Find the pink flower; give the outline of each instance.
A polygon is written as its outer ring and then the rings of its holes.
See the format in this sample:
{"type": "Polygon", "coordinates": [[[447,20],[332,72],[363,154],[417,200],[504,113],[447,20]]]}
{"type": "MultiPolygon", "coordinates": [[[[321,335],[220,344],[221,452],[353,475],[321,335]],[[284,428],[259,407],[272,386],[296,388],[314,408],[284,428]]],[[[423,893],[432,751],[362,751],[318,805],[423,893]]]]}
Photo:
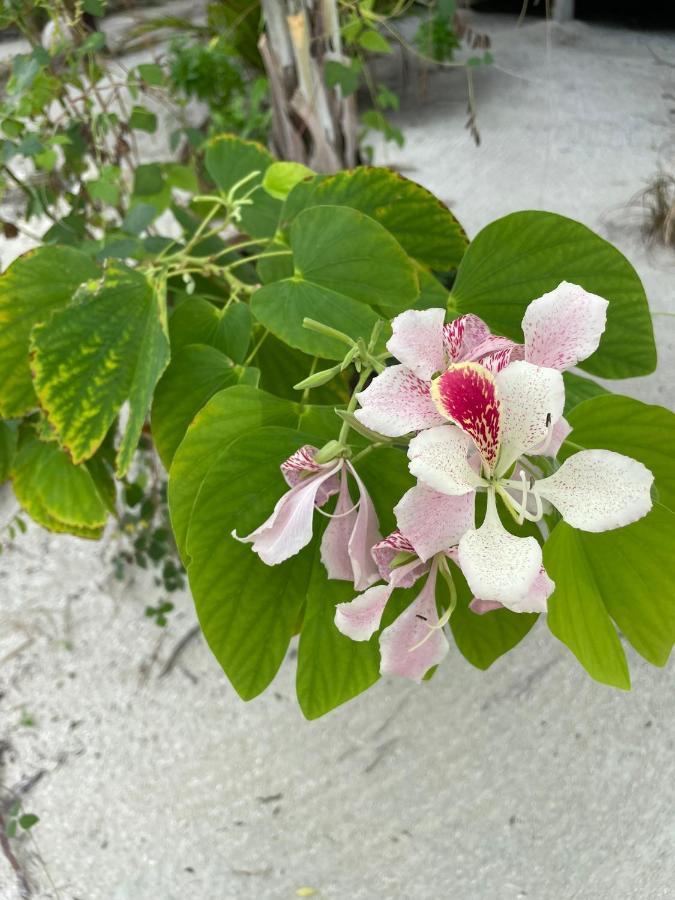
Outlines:
{"type": "Polygon", "coordinates": [[[267,565],[276,565],[296,554],[312,540],[314,509],[321,509],[336,492],[338,497],[334,513],[329,515],[330,521],[323,535],[321,546],[321,557],[330,579],[352,581],[358,590],[364,590],[378,578],[378,570],[370,552],[374,544],[381,540],[375,508],[365,486],[351,463],[340,457],[322,465],[314,460],[318,449],[306,444],[280,465],[281,471],[290,488],[279,500],[269,518],[250,534],[242,537],[233,532],[233,536],[242,542],[251,543],[253,549],[267,565]],[[358,491],[358,500],[353,504],[349,490],[348,473],[354,478],[358,491]]]}
{"type": "MultiPolygon", "coordinates": [[[[608,450],[584,450],[567,459],[550,477],[538,479],[524,456],[538,453],[551,439],[551,433],[561,420],[565,392],[560,371],[517,360],[495,375],[477,363],[458,363],[434,381],[431,392],[438,410],[452,423],[422,431],[409,444],[410,471],[432,490],[457,498],[483,488],[488,494],[486,518],[479,528],[469,528],[458,542],[458,561],[475,596],[488,603],[500,603],[515,611],[530,611],[532,597],[547,595],[549,582],[543,580],[541,546],[535,538],[514,536],[503,527],[496,506],[496,493],[520,520],[540,521],[546,501],[552,504],[572,527],[595,532],[623,526],[644,516],[651,507],[650,489],[654,476],[639,462],[608,450]],[[477,452],[481,471],[474,463],[477,452]]],[[[416,528],[424,540],[429,515],[421,505],[415,521],[406,525],[406,534],[411,536],[416,528]]]]}
{"type": "Polygon", "coordinates": [[[430,384],[433,376],[446,370],[450,365],[463,361],[479,362],[495,375],[513,361],[521,360],[560,371],[570,368],[596,351],[605,326],[608,301],[577,286],[563,281],[555,290],[532,301],[528,306],[522,321],[525,345],[491,334],[487,325],[475,315],[465,315],[444,326],[444,310],[406,311],[392,321],[393,334],[386,347],[402,364],[388,367],[358,397],[361,407],[355,414],[363,425],[385,436],[398,436],[442,424],[442,418],[431,399],[430,384]]]}

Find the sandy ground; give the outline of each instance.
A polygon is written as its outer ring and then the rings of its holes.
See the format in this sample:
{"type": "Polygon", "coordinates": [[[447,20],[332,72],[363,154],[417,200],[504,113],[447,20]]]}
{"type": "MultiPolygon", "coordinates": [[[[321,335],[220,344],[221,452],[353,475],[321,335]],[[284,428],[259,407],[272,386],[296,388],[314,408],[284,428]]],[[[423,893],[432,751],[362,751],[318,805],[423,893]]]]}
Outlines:
{"type": "MultiPolygon", "coordinates": [[[[629,695],[593,683],[541,623],[519,649],[482,674],[451,653],[435,679],[422,688],[391,679],[319,722],[305,723],[294,702],[292,652],[269,692],[248,706],[239,701],[200,638],[191,644],[168,677],[158,676],[174,645],[195,621],[186,595],[163,632],[142,616],[153,589],[141,572],[126,586],[113,581],[109,559],[113,547],[53,536],[32,528],[0,556],[0,783],[16,787],[43,773],[25,797],[24,808],[41,818],[32,835],[13,844],[41,900],[273,900],[307,895],[344,900],[652,900],[675,897],[674,666],[653,670],[628,650],[635,686],[629,695]]],[[[674,128],[663,92],[673,88],[674,70],[655,64],[650,48],[675,61],[675,39],[572,24],[548,32],[542,23],[515,30],[511,19],[483,18],[478,26],[490,31],[499,68],[478,73],[476,88],[482,144],[476,151],[463,129],[465,98],[458,73],[431,76],[424,106],[411,83],[400,116],[407,140],[404,149],[379,153],[449,201],[471,234],[500,214],[523,208],[545,208],[571,215],[615,240],[639,269],[655,312],[674,311],[673,258],[645,252],[623,207],[655,170],[658,154],[674,128]]],[[[661,315],[656,320],[661,363],[657,376],[620,385],[627,393],[672,404],[673,320],[661,315]]],[[[0,854],[0,899],[19,898],[14,875],[0,854]]]]}

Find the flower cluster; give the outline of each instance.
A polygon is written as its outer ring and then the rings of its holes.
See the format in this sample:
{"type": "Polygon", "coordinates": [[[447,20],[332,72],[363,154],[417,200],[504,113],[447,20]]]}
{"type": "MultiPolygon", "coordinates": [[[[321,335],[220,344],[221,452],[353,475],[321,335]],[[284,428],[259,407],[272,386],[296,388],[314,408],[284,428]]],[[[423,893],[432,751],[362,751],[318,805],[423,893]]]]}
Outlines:
{"type": "Polygon", "coordinates": [[[652,473],[641,463],[609,450],[580,450],[559,465],[556,458],[571,429],[563,417],[565,393],[562,373],[595,352],[605,327],[607,301],[575,285],[565,283],[529,304],[522,323],[524,345],[490,333],[488,326],[475,315],[465,315],[445,325],[444,309],[410,310],[394,318],[387,349],[400,363],[386,367],[356,398],[360,405],[354,417],[370,432],[408,442],[409,469],[418,481],[394,507],[398,530],[382,540],[371,499],[352,462],[342,457],[320,463],[315,448],[303,447],[281,466],[290,488],[267,521],[245,539],[268,565],[281,562],[311,541],[313,513],[337,493],[336,506],[322,540],[321,555],[329,577],[350,580],[360,595],[336,608],[335,626],[353,640],[368,640],[378,629],[391,592],[427,578],[416,600],[380,634],[381,671],[420,680],[449,650],[444,628],[453,610],[452,601],[440,618],[436,598],[436,580],[440,573],[454,591],[449,560],[460,568],[474,596],[470,608],[479,615],[504,607],[516,612],[544,612],[555,586],[543,567],[541,540],[508,532],[499,513],[497,499],[518,524],[536,522],[542,542],[548,532],[545,517],[556,511],[572,527],[593,532],[622,527],[644,516],[651,508],[652,473]],[[477,495],[485,494],[483,520],[477,525],[477,495]],[[348,476],[354,478],[359,498],[352,502],[348,476]]]}

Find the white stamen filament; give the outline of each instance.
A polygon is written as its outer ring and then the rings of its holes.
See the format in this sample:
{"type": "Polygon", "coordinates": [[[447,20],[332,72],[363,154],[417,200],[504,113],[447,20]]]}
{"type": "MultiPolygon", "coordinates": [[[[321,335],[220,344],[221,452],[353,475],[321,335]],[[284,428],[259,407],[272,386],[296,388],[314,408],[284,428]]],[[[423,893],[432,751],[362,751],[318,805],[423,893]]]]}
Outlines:
{"type": "Polygon", "coordinates": [[[359,507],[360,503],[360,497],[355,504],[349,509],[342,513],[338,514],[332,514],[325,511],[319,507],[316,507],[316,511],[330,519],[335,519],[340,518],[346,516],[350,514],[359,507]]]}

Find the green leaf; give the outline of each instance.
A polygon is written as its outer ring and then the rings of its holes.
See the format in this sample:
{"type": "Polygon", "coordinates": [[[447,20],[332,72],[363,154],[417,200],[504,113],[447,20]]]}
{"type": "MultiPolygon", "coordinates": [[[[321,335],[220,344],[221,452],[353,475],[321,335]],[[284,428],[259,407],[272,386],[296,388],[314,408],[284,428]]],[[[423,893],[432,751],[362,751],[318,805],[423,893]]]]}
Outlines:
{"type": "Polygon", "coordinates": [[[387,169],[372,167],[360,167],[330,176],[318,176],[296,186],[289,196],[283,210],[282,219],[286,225],[308,206],[327,205],[347,206],[358,210],[376,220],[390,232],[409,255],[424,265],[439,270],[449,270],[458,266],[466,250],[468,240],[463,228],[443,203],[423,187],[387,169]]]}
{"type": "Polygon", "coordinates": [[[36,824],[40,821],[37,815],[28,813],[23,815],[19,817],[19,824],[21,828],[25,830],[29,830],[36,824]]]}
{"type": "Polygon", "coordinates": [[[239,371],[233,365],[231,360],[217,349],[203,344],[194,344],[186,347],[174,356],[156,387],[151,416],[153,438],[162,462],[168,470],[176,450],[196,414],[214,394],[238,381],[239,371]]]}
{"type": "Polygon", "coordinates": [[[303,164],[292,162],[276,162],[271,164],[266,171],[261,185],[269,195],[279,200],[284,200],[295,186],[306,178],[314,175],[313,171],[303,164]]]}
{"type": "Polygon", "coordinates": [[[161,193],[165,186],[165,176],[159,163],[150,163],[138,166],[134,172],[134,183],[133,192],[135,196],[146,197],[153,196],[161,193]]]}
{"type": "Polygon", "coordinates": [[[165,81],[165,77],[163,69],[159,65],[151,63],[137,65],[137,71],[140,79],[150,86],[162,86],[165,81]]]}
{"type": "Polygon", "coordinates": [[[48,246],[28,253],[16,260],[0,279],[0,414],[5,417],[18,417],[30,411],[37,403],[31,379],[29,359],[29,338],[33,326],[48,319],[53,311],[66,306],[79,286],[84,282],[99,276],[99,269],[88,257],[73,248],[48,246]]]}
{"type": "Polygon", "coordinates": [[[563,373],[563,377],[565,386],[565,405],[564,414],[567,416],[571,410],[587,399],[609,393],[604,387],[596,382],[568,371],[563,373]]]}
{"type": "MultiPolygon", "coordinates": [[[[450,625],[455,642],[462,655],[473,665],[482,670],[486,670],[500,657],[515,647],[530,631],[538,619],[537,614],[519,614],[504,608],[480,615],[469,610],[472,594],[458,566],[452,566],[452,574],[457,590],[458,598],[457,605],[450,619],[450,625]]],[[[447,588],[441,578],[439,584],[445,593],[444,602],[447,602],[447,588]]]]}
{"type": "Polygon", "coordinates": [[[359,45],[364,49],[370,52],[388,54],[392,53],[392,48],[390,43],[378,32],[373,29],[368,29],[360,34],[358,38],[359,45]]]}
{"type": "Polygon", "coordinates": [[[259,173],[239,189],[236,196],[241,197],[255,189],[251,196],[253,204],[242,208],[242,228],[254,237],[272,237],[276,231],[281,207],[281,203],[262,190],[263,177],[267,169],[274,161],[272,155],[261,145],[251,141],[246,141],[231,135],[222,135],[209,141],[205,156],[205,163],[208,173],[222,192],[226,194],[244,178],[254,172],[259,173]]]}
{"type": "Polygon", "coordinates": [[[290,245],[293,252],[294,277],[266,285],[253,295],[251,307],[256,318],[275,335],[290,345],[307,353],[331,359],[341,359],[345,353],[344,345],[329,337],[303,329],[303,318],[309,317],[342,331],[354,338],[368,338],[377,316],[366,304],[374,306],[388,317],[410,306],[419,294],[419,284],[415,268],[400,246],[380,224],[354,209],[334,206],[318,206],[304,210],[293,221],[290,234],[290,245]]]}
{"type": "Polygon", "coordinates": [[[17,427],[15,423],[11,422],[0,421],[0,484],[4,483],[9,476],[13,462],[17,447],[17,427]]]}
{"type": "Polygon", "coordinates": [[[187,562],[187,534],[195,500],[210,469],[228,450],[229,445],[237,438],[264,425],[281,425],[292,427],[297,425],[300,410],[298,405],[245,385],[238,385],[224,390],[212,397],[196,416],[176,452],[170,469],[168,495],[172,525],[177,545],[183,561],[187,562]]]}
{"type": "Polygon", "coordinates": [[[248,546],[240,543],[230,534],[234,529],[245,535],[269,516],[278,500],[287,488],[279,471],[279,464],[304,442],[297,431],[267,426],[242,436],[212,466],[197,497],[190,523],[187,549],[191,558],[188,574],[199,620],[210,648],[242,699],[251,699],[263,691],[273,679],[284,657],[305,600],[315,550],[311,546],[281,565],[268,568],[248,546]]]}
{"type": "Polygon", "coordinates": [[[169,331],[172,349],[174,353],[186,346],[197,343],[206,344],[219,350],[235,362],[243,363],[246,357],[250,339],[252,319],[248,305],[241,303],[234,303],[225,309],[219,309],[208,301],[198,297],[191,297],[179,304],[169,318],[169,331]]]}
{"type": "Polygon", "coordinates": [[[580,223],[551,212],[525,211],[507,215],[484,228],[471,243],[461,263],[452,293],[461,313],[472,312],[484,318],[494,331],[522,341],[521,320],[529,302],[556,287],[565,279],[609,300],[607,327],[597,351],[579,366],[592,374],[609,378],[622,378],[648,374],[655,369],[656,355],[651,318],[643,286],[631,263],[613,246],[580,223]]]}
{"type": "Polygon", "coordinates": [[[131,207],[125,216],[121,224],[121,230],[132,235],[139,235],[147,229],[157,216],[158,212],[153,204],[142,202],[138,202],[131,207]]]}
{"type": "Polygon", "coordinates": [[[120,477],[126,472],[139,439],[155,386],[169,360],[169,344],[165,319],[164,302],[141,274],[119,266],[110,266],[100,290],[77,305],[55,312],[47,324],[35,327],[31,341],[35,386],[41,404],[64,447],[68,449],[75,464],[90,457],[100,445],[122,405],[129,401],[129,416],[117,454],[117,472],[120,477]]]}
{"type": "MultiPolygon", "coordinates": [[[[270,334],[256,352],[253,362],[261,371],[260,388],[269,392],[295,401],[299,401],[301,394],[293,386],[307,377],[312,369],[313,358],[288,346],[270,334]]],[[[312,390],[310,396],[313,403],[339,405],[347,403],[350,395],[349,382],[350,374],[348,370],[327,384],[312,390]]],[[[327,368],[329,364],[318,359],[314,371],[327,368]]]]}
{"type": "MultiPolygon", "coordinates": [[[[582,403],[573,409],[568,419],[574,430],[559,455],[563,460],[580,448],[610,449],[641,461],[655,475],[655,505],[648,516],[629,526],[601,533],[574,532],[574,548],[592,569],[594,588],[607,611],[636,650],[654,665],[665,665],[675,641],[675,607],[671,601],[675,587],[672,571],[672,560],[675,555],[675,475],[672,464],[672,448],[675,444],[675,415],[665,408],[648,405],[627,397],[607,394],[582,403]]],[[[558,587],[565,597],[567,586],[562,581],[558,587]]],[[[588,644],[588,635],[578,639],[588,644]]],[[[565,546],[573,541],[565,535],[565,546]]],[[[555,554],[555,545],[547,553],[555,554]]],[[[562,577],[566,579],[571,575],[566,571],[562,577]]]]}
{"type": "Polygon", "coordinates": [[[348,97],[358,89],[360,82],[360,75],[361,71],[359,66],[355,66],[353,61],[350,67],[338,61],[329,59],[324,62],[324,75],[327,87],[332,87],[339,86],[344,97],[348,97]]]}
{"type": "Polygon", "coordinates": [[[586,552],[584,538],[588,536],[577,531],[563,522],[559,522],[544,546],[544,564],[549,575],[557,586],[548,601],[547,621],[551,632],[569,648],[592,677],[603,683],[630,690],[630,680],[625,653],[603,601],[602,590],[597,581],[597,560],[586,552]]]}
{"type": "Polygon", "coordinates": [[[100,17],[104,15],[106,3],[106,0],[83,0],[82,7],[83,11],[95,16],[100,17]]]}
{"type": "Polygon", "coordinates": [[[79,536],[96,539],[100,537],[108,515],[107,507],[87,466],[73,464],[66,453],[55,443],[43,443],[31,435],[24,441],[15,458],[12,474],[14,491],[20,504],[37,523],[52,531],[73,533],[79,536]]]}
{"type": "Polygon", "coordinates": [[[149,133],[154,133],[157,128],[157,116],[149,110],[142,106],[134,106],[129,121],[129,126],[133,129],[140,130],[149,133]]]}
{"type": "Polygon", "coordinates": [[[352,584],[342,581],[328,580],[319,554],[319,539],[316,535],[305,609],[298,651],[296,687],[299,704],[306,718],[314,720],[366,690],[378,680],[380,658],[377,634],[366,642],[353,641],[340,633],[334,623],[335,607],[338,603],[351,601],[357,595],[352,584]]]}
{"type": "Polygon", "coordinates": [[[264,286],[253,295],[251,302],[251,310],[259,322],[285,343],[308,354],[338,360],[343,358],[348,348],[336,339],[309,331],[302,326],[305,317],[311,318],[344,332],[354,339],[369,337],[379,317],[371,308],[344,295],[301,280],[288,279],[264,286]]]}

